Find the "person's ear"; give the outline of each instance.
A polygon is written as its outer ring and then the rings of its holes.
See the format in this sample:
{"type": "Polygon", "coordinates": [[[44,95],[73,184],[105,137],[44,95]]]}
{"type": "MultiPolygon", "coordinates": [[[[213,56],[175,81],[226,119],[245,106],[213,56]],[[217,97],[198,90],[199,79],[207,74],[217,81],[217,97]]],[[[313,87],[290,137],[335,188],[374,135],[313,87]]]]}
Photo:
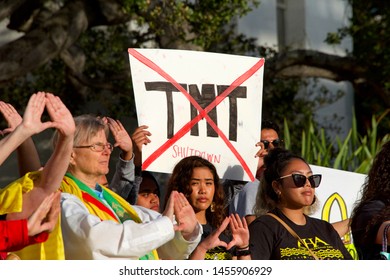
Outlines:
{"type": "Polygon", "coordinates": [[[280,187],[280,183],[275,180],[275,181],[272,182],[272,187],[274,191],[277,195],[279,197],[281,193],[280,187]]]}
{"type": "Polygon", "coordinates": [[[70,157],[70,164],[73,165],[75,164],[75,159],[76,153],[75,155],[74,151],[72,151],[70,157]]]}

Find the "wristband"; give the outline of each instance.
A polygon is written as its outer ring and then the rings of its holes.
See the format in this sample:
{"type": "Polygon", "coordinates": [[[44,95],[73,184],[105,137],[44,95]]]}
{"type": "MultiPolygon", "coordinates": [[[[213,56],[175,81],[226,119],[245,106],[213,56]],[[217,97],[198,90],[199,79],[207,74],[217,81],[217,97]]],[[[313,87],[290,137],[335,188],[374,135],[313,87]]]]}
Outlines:
{"type": "Polygon", "coordinates": [[[245,250],[235,250],[235,254],[234,255],[238,257],[243,256],[247,256],[251,254],[251,252],[249,248],[245,250]]]}
{"type": "Polygon", "coordinates": [[[249,248],[249,244],[248,246],[246,246],[242,248],[236,247],[235,250],[234,255],[238,257],[242,256],[246,256],[251,254],[251,252],[249,248]]]}
{"type": "Polygon", "coordinates": [[[247,245],[243,247],[236,247],[236,250],[248,250],[249,249],[249,245],[247,245]]]}

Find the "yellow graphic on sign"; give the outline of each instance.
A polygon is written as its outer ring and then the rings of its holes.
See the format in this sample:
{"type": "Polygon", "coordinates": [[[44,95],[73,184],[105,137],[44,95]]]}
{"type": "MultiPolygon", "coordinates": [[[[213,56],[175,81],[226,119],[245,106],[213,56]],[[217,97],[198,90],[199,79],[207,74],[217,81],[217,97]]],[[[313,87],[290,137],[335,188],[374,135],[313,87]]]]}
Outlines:
{"type": "MultiPolygon", "coordinates": [[[[345,201],[342,197],[338,192],[334,193],[330,196],[328,198],[323,205],[321,218],[326,221],[330,222],[330,218],[332,209],[334,202],[337,202],[338,208],[341,215],[341,220],[344,220],[349,218],[347,208],[345,201]]],[[[348,232],[343,238],[344,243],[346,248],[347,248],[353,259],[357,260],[358,259],[358,255],[355,247],[352,241],[351,232],[348,232]]]]}

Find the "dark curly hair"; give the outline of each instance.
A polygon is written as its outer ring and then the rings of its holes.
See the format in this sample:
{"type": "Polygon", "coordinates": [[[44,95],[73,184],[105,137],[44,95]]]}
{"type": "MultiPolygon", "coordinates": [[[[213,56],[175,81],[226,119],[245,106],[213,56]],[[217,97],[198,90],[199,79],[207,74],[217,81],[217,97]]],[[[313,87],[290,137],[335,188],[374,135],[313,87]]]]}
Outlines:
{"type": "Polygon", "coordinates": [[[199,167],[205,167],[209,169],[213,175],[214,181],[215,191],[213,199],[214,206],[213,213],[210,206],[206,211],[206,219],[209,224],[215,227],[219,227],[222,223],[225,217],[224,207],[223,209],[224,196],[222,186],[217,172],[215,167],[212,163],[205,159],[201,157],[197,156],[190,156],[184,158],[178,162],[175,166],[171,175],[168,181],[168,186],[165,205],[169,197],[171,192],[175,190],[184,194],[187,198],[191,195],[192,189],[190,185],[190,181],[192,177],[193,169],[199,167]]]}
{"type": "Polygon", "coordinates": [[[390,219],[390,140],[383,145],[381,149],[375,157],[371,167],[362,188],[361,197],[355,204],[351,216],[351,227],[354,227],[357,220],[356,217],[360,214],[363,207],[368,203],[375,200],[382,201],[386,206],[369,221],[367,221],[367,226],[366,226],[364,235],[367,239],[370,231],[370,230],[383,222],[390,219]]]}
{"type": "Polygon", "coordinates": [[[279,126],[275,123],[270,120],[263,120],[261,126],[261,130],[266,129],[273,129],[279,136],[280,131],[279,126]]]}
{"type": "MultiPolygon", "coordinates": [[[[287,166],[292,160],[297,159],[301,160],[309,166],[305,159],[284,148],[274,148],[264,157],[264,161],[265,169],[261,181],[259,190],[257,194],[256,200],[255,211],[256,216],[262,215],[273,209],[277,206],[279,202],[279,198],[272,186],[272,182],[279,179],[287,166]]],[[[315,210],[317,205],[315,203],[317,199],[315,195],[313,202],[313,204],[305,209],[306,213],[310,214],[315,210]]]]}

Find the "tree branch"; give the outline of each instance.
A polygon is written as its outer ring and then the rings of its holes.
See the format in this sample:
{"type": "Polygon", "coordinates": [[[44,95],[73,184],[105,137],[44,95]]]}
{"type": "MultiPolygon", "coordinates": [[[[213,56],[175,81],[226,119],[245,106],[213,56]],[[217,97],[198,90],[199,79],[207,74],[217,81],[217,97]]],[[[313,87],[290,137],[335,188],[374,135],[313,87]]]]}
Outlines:
{"type": "Polygon", "coordinates": [[[276,77],[316,77],[334,80],[335,81],[350,81],[354,83],[363,79],[365,79],[365,69],[356,63],[354,59],[350,57],[344,57],[311,50],[295,50],[291,51],[283,52],[266,62],[267,71],[266,71],[269,78],[276,77]]]}

